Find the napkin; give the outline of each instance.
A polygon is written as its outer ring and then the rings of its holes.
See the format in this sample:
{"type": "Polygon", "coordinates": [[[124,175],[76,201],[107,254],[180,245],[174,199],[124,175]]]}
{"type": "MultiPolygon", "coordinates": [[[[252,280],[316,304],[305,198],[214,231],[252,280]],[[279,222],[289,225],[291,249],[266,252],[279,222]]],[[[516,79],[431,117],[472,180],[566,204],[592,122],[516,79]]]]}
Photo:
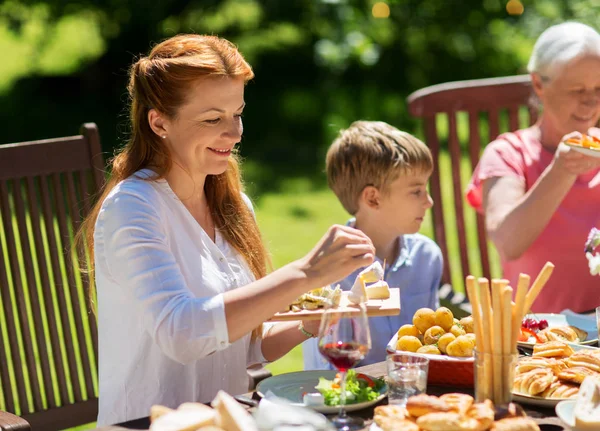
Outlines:
{"type": "Polygon", "coordinates": [[[325,416],[305,407],[294,406],[286,400],[275,396],[269,391],[260,402],[254,414],[259,430],[264,431],[329,431],[334,429],[325,416]]]}

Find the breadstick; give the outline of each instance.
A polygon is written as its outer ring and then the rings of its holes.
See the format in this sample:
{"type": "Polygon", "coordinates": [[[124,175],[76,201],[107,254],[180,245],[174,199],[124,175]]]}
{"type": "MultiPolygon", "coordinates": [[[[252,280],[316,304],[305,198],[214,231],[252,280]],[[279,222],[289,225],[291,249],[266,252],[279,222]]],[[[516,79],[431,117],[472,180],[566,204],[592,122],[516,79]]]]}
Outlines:
{"type": "Polygon", "coordinates": [[[476,295],[476,282],[475,277],[469,275],[466,279],[466,287],[470,302],[472,307],[473,313],[472,312],[475,331],[476,341],[476,346],[478,351],[482,352],[483,340],[483,331],[481,311],[480,301],[476,295]]]}
{"type": "Polygon", "coordinates": [[[502,370],[502,364],[503,346],[502,339],[503,335],[502,326],[502,291],[503,287],[501,281],[493,278],[492,283],[492,290],[491,294],[493,313],[493,320],[494,330],[492,348],[493,354],[494,396],[494,401],[498,402],[503,397],[502,370]]]}
{"type": "Polygon", "coordinates": [[[482,350],[480,350],[483,354],[484,383],[481,397],[477,401],[483,401],[486,399],[491,399],[493,394],[494,380],[492,354],[493,354],[492,345],[492,340],[494,337],[494,328],[492,324],[493,320],[493,311],[491,307],[491,302],[489,288],[489,281],[485,278],[479,278],[479,296],[481,305],[482,325],[484,337],[483,336],[482,350]]]}
{"type": "Polygon", "coordinates": [[[524,307],[524,311],[528,312],[542,289],[550,277],[552,273],[555,265],[550,262],[546,262],[544,266],[533,283],[530,290],[527,293],[524,307]]]}
{"type": "Polygon", "coordinates": [[[517,340],[520,332],[521,324],[522,320],[524,316],[524,308],[525,300],[530,281],[530,276],[526,274],[519,274],[519,278],[517,286],[517,290],[515,299],[516,301],[514,309],[513,318],[512,328],[513,334],[513,339],[512,343],[516,353],[517,340]]]}
{"type": "Polygon", "coordinates": [[[501,357],[502,365],[502,400],[508,399],[512,386],[513,381],[510,381],[510,355],[514,348],[512,344],[512,312],[511,301],[513,289],[509,286],[505,286],[502,291],[501,295],[502,303],[502,328],[503,356],[501,357]]]}

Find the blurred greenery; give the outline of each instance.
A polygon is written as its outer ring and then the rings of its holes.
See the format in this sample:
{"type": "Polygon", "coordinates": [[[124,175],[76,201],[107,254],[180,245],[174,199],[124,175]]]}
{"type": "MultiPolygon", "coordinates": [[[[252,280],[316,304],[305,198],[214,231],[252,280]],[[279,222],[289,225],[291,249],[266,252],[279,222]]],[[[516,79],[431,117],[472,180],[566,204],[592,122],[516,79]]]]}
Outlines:
{"type": "Polygon", "coordinates": [[[73,134],[81,122],[95,121],[100,127],[104,149],[109,157],[128,135],[125,86],[128,67],[136,56],[147,52],[154,43],[180,32],[215,33],[234,41],[255,68],[256,78],[247,88],[246,129],[241,153],[249,159],[247,175],[257,191],[282,189],[281,179],[289,175],[316,177],[321,181],[323,152],[339,130],[358,118],[383,120],[412,132],[416,126],[406,113],[405,97],[423,86],[454,80],[522,74],[535,39],[550,24],[571,18],[595,25],[600,0],[523,0],[524,13],[510,16],[506,0],[390,0],[387,7],[372,0],[165,0],[153,3],[140,0],[6,0],[0,4],[0,46],[5,60],[0,64],[0,117],[6,120],[0,134],[1,143],[73,134]]]}

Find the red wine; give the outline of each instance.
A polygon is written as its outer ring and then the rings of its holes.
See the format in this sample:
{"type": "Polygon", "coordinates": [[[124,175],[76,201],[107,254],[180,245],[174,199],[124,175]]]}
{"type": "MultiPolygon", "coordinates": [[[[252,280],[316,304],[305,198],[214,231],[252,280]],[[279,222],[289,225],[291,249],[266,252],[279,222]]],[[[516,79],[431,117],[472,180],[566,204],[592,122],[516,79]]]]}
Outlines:
{"type": "Polygon", "coordinates": [[[320,353],[335,367],[340,371],[343,372],[356,366],[364,357],[368,350],[366,346],[355,342],[340,342],[334,343],[329,343],[319,347],[320,353]]]}

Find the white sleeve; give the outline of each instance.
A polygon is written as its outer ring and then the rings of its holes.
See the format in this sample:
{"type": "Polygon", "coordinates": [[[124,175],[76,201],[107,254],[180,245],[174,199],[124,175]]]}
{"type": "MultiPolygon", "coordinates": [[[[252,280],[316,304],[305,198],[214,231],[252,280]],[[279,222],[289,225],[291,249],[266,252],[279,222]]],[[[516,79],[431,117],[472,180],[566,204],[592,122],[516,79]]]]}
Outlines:
{"type": "Polygon", "coordinates": [[[274,322],[264,322],[263,325],[262,336],[260,339],[252,340],[250,341],[247,360],[247,366],[250,366],[258,364],[266,364],[270,362],[263,356],[262,351],[262,341],[276,323],[274,322]]]}
{"type": "Polygon", "coordinates": [[[181,272],[179,265],[169,247],[169,242],[156,204],[148,193],[141,193],[135,188],[122,187],[118,192],[106,199],[99,214],[95,233],[96,259],[103,257],[104,261],[96,263],[103,266],[107,274],[122,290],[122,294],[129,298],[143,319],[143,325],[154,341],[166,355],[178,362],[185,364],[206,356],[229,346],[228,334],[222,294],[211,297],[196,297],[191,293],[181,272]]]}

